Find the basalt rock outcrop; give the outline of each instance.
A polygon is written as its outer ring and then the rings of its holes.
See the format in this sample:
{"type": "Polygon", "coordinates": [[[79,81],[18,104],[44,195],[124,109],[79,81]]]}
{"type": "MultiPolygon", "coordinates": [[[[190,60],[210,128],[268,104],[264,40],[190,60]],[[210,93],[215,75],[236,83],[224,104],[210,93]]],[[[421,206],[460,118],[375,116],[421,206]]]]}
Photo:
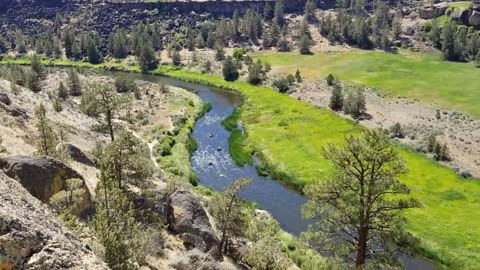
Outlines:
{"type": "MultiPolygon", "coordinates": [[[[0,169],[4,171],[6,175],[19,181],[22,186],[32,195],[41,201],[47,203],[51,197],[58,192],[67,188],[66,180],[74,178],[83,179],[83,177],[77,172],[62,162],[49,157],[39,158],[35,158],[23,156],[17,156],[1,159],[0,162],[0,169]]],[[[84,182],[83,190],[85,191],[82,197],[82,201],[80,204],[80,211],[82,212],[88,209],[91,203],[91,197],[88,189],[84,182]]]]}
{"type": "Polygon", "coordinates": [[[66,144],[65,147],[66,152],[69,157],[75,161],[89,166],[93,166],[95,164],[94,163],[82,150],[75,146],[71,144],[66,144]]]}
{"type": "Polygon", "coordinates": [[[5,270],[21,269],[32,270],[49,269],[56,270],[65,269],[100,270],[109,268],[55,218],[44,204],[27,192],[18,181],[10,178],[0,171],[0,269],[5,270]]]}
{"type": "Polygon", "coordinates": [[[177,233],[184,242],[185,246],[190,249],[197,249],[209,255],[218,260],[222,259],[219,246],[219,241],[208,218],[205,210],[199,200],[191,193],[187,191],[180,190],[170,195],[167,201],[167,216],[169,227],[173,232],[177,233]]]}

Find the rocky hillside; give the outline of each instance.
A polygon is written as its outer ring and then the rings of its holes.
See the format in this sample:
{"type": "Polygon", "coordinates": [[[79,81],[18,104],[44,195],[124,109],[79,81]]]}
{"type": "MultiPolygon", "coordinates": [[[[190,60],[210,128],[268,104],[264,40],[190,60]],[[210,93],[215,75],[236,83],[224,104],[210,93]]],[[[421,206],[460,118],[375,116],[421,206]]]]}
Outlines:
{"type": "Polygon", "coordinates": [[[0,172],[0,215],[0,269],[4,270],[23,269],[109,269],[106,265],[86,246],[58,221],[45,205],[26,191],[20,183],[0,172]]]}

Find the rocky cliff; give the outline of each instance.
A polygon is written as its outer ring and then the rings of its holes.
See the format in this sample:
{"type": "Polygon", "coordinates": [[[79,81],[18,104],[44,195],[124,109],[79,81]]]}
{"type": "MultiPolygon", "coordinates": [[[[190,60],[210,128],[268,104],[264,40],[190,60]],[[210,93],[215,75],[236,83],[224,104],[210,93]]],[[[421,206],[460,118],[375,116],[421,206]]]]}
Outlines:
{"type": "Polygon", "coordinates": [[[97,257],[54,217],[45,205],[26,191],[20,183],[0,172],[0,218],[0,270],[25,269],[101,269],[109,268],[97,257]]]}

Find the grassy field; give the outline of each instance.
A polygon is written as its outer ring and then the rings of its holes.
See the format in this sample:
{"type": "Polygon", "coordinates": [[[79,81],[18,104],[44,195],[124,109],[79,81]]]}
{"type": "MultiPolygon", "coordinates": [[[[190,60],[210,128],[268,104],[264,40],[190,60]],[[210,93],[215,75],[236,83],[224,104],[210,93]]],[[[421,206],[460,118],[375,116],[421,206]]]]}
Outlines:
{"type": "Polygon", "coordinates": [[[442,61],[438,56],[403,51],[399,54],[391,54],[382,52],[364,51],[354,51],[342,53],[317,53],[313,55],[300,55],[296,53],[274,53],[268,52],[257,56],[261,59],[271,63],[274,69],[282,73],[294,73],[298,67],[304,78],[313,79],[324,78],[330,73],[342,80],[351,81],[363,85],[381,88],[386,93],[398,96],[407,96],[428,103],[436,103],[443,108],[463,111],[476,118],[480,118],[480,68],[476,68],[470,63],[459,63],[442,61]]]}
{"type": "MultiPolygon", "coordinates": [[[[238,92],[245,98],[240,110],[242,123],[247,133],[246,142],[251,149],[255,150],[262,160],[276,177],[299,190],[306,184],[321,181],[330,168],[329,163],[318,153],[322,146],[329,142],[341,144],[345,134],[357,133],[362,127],[351,121],[346,120],[325,109],[319,109],[281,94],[267,87],[259,87],[240,82],[227,82],[214,75],[196,73],[162,66],[153,72],[193,82],[220,87],[238,92]]],[[[401,148],[401,154],[405,157],[410,172],[400,179],[409,185],[412,191],[412,195],[422,203],[423,207],[406,212],[408,221],[407,230],[421,240],[415,249],[436,261],[440,268],[457,269],[480,269],[480,196],[480,185],[478,181],[462,179],[447,167],[442,166],[422,155],[401,148]]],[[[76,66],[74,62],[68,66],[76,66]]]]}

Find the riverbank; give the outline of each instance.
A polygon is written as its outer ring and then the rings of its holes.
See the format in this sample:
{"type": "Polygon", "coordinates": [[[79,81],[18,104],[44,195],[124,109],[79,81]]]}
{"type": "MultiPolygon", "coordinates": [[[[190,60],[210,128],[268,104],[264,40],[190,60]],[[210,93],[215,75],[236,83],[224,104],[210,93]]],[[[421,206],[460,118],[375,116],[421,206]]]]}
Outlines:
{"type": "MultiPolygon", "coordinates": [[[[222,78],[207,74],[200,74],[163,66],[151,73],[217,87],[238,92],[243,98],[241,109],[241,120],[247,135],[246,141],[267,166],[273,176],[300,191],[305,184],[321,180],[329,170],[328,162],[321,156],[319,151],[327,142],[342,143],[344,134],[356,133],[362,128],[352,121],[344,119],[325,109],[319,109],[281,94],[267,87],[253,86],[243,82],[226,82],[222,78]]],[[[480,215],[478,196],[480,192],[480,186],[478,182],[462,179],[449,169],[420,154],[401,149],[401,153],[405,158],[410,172],[400,179],[412,188],[412,196],[420,200],[424,207],[407,211],[408,224],[406,229],[421,240],[415,248],[420,253],[435,260],[440,268],[461,269],[474,269],[480,267],[480,245],[476,242],[480,235],[480,220],[476,217],[480,215]]],[[[123,71],[135,72],[139,67],[122,67],[123,71]]],[[[107,66],[99,66],[89,65],[93,68],[112,68],[107,66]]],[[[67,66],[77,66],[76,62],[69,62],[67,66]]],[[[83,68],[89,66],[82,63],[83,68]]],[[[9,63],[4,60],[3,64],[9,63]]]]}

